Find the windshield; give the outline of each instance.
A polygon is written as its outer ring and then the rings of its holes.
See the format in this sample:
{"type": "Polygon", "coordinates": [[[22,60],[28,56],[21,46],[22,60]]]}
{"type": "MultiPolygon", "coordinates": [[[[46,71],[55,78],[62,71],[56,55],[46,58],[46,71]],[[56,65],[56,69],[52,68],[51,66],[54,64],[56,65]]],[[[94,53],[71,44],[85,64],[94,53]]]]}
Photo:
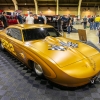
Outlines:
{"type": "Polygon", "coordinates": [[[57,37],[62,36],[53,28],[36,28],[32,29],[25,29],[21,31],[23,31],[24,41],[28,41],[32,40],[43,39],[48,36],[57,37]]]}

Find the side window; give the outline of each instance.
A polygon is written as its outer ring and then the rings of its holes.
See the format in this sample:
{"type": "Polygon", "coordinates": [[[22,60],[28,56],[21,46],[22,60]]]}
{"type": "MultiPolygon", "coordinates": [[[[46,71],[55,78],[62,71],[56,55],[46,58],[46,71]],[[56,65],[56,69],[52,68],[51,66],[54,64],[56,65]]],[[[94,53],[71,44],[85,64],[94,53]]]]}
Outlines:
{"type": "Polygon", "coordinates": [[[22,37],[21,30],[16,28],[11,28],[7,29],[7,33],[6,31],[7,35],[8,35],[18,40],[21,40],[22,42],[22,37]]]}
{"type": "Polygon", "coordinates": [[[10,36],[11,36],[11,29],[9,27],[6,31],[6,34],[10,36]]]}

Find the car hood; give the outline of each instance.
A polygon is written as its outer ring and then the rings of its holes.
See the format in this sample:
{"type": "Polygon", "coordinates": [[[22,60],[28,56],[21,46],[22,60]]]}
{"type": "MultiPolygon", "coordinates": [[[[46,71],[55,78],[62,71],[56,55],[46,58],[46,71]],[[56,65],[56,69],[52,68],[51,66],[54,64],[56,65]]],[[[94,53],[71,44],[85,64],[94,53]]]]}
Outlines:
{"type": "Polygon", "coordinates": [[[97,51],[97,50],[92,47],[78,41],[66,38],[60,37],[51,37],[49,36],[44,39],[42,40],[37,40],[28,42],[29,47],[34,48],[40,51],[42,54],[47,56],[51,59],[57,64],[60,66],[58,67],[64,67],[68,65],[72,64],[83,59],[86,59],[100,52],[97,51]],[[70,41],[71,45],[68,44],[70,41]],[[61,49],[58,48],[61,47],[61,49]]]}

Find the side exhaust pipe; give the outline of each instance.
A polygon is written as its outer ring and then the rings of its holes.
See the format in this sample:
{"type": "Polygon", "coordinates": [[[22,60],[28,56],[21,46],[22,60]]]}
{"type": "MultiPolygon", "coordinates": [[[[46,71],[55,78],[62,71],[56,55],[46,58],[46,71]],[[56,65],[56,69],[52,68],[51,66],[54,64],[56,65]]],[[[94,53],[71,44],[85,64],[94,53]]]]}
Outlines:
{"type": "Polygon", "coordinates": [[[94,77],[90,80],[91,85],[92,83],[93,85],[98,78],[98,76],[96,76],[94,77]]]}
{"type": "Polygon", "coordinates": [[[92,84],[94,84],[94,79],[93,79],[89,82],[92,84]]]}
{"type": "Polygon", "coordinates": [[[99,82],[100,82],[100,78],[97,76],[96,76],[89,81],[91,82],[89,83],[94,84],[96,80],[99,82]]]}

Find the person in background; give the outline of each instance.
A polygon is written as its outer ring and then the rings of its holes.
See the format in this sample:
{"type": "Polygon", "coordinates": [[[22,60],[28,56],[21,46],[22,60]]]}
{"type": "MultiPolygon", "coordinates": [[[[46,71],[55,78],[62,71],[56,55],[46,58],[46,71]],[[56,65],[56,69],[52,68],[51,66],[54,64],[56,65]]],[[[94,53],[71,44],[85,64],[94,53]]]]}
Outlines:
{"type": "Polygon", "coordinates": [[[40,12],[39,21],[40,24],[46,24],[47,22],[46,18],[43,14],[43,12],[40,12]]]}
{"type": "Polygon", "coordinates": [[[7,17],[6,16],[6,12],[3,12],[3,14],[1,18],[1,23],[4,29],[7,27],[8,27],[7,17]]]}
{"type": "Polygon", "coordinates": [[[23,16],[23,21],[25,24],[26,20],[26,17],[23,13],[22,18],[23,16]]]}
{"type": "Polygon", "coordinates": [[[97,33],[96,33],[99,38],[99,40],[98,44],[100,47],[100,27],[98,27],[97,33]]]}
{"type": "Polygon", "coordinates": [[[74,19],[75,18],[71,17],[72,26],[74,23],[74,19]]]}
{"type": "Polygon", "coordinates": [[[21,13],[19,13],[17,17],[17,20],[18,24],[23,24],[24,22],[23,17],[21,13]]]}
{"type": "Polygon", "coordinates": [[[0,22],[2,18],[2,13],[0,13],[0,22]]]}
{"type": "Polygon", "coordinates": [[[0,13],[0,30],[2,28],[2,24],[1,21],[2,17],[2,13],[0,13]]]}
{"type": "Polygon", "coordinates": [[[26,17],[26,24],[34,24],[34,18],[32,13],[30,12],[29,16],[26,17]]]}
{"type": "Polygon", "coordinates": [[[34,24],[44,24],[44,20],[43,17],[39,16],[38,17],[35,13],[34,15],[34,24]]]}
{"type": "Polygon", "coordinates": [[[96,22],[95,21],[96,15],[94,15],[94,24],[93,25],[95,31],[96,29],[96,22]]]}
{"type": "Polygon", "coordinates": [[[73,21],[74,23],[74,25],[76,25],[77,19],[75,16],[73,21]]]}
{"type": "Polygon", "coordinates": [[[38,14],[34,14],[34,24],[39,24],[39,19],[37,15],[38,14]]]}
{"type": "Polygon", "coordinates": [[[86,29],[87,23],[87,18],[86,15],[83,19],[83,23],[84,29],[86,29]]]}
{"type": "Polygon", "coordinates": [[[98,29],[100,21],[100,16],[98,14],[95,18],[96,30],[98,29]]]}
{"type": "Polygon", "coordinates": [[[72,24],[70,15],[68,15],[68,21],[67,19],[68,28],[67,26],[68,30],[68,34],[70,34],[71,28],[71,22],[72,24]]]}
{"type": "Polygon", "coordinates": [[[60,15],[58,15],[57,18],[56,22],[57,20],[57,26],[58,32],[61,32],[62,30],[62,24],[61,20],[62,22],[60,15]]]}
{"type": "Polygon", "coordinates": [[[93,16],[92,16],[89,21],[90,23],[90,30],[93,30],[94,18],[93,16]]]}
{"type": "Polygon", "coordinates": [[[90,15],[87,19],[88,19],[89,26],[90,28],[91,17],[90,15]]]}

